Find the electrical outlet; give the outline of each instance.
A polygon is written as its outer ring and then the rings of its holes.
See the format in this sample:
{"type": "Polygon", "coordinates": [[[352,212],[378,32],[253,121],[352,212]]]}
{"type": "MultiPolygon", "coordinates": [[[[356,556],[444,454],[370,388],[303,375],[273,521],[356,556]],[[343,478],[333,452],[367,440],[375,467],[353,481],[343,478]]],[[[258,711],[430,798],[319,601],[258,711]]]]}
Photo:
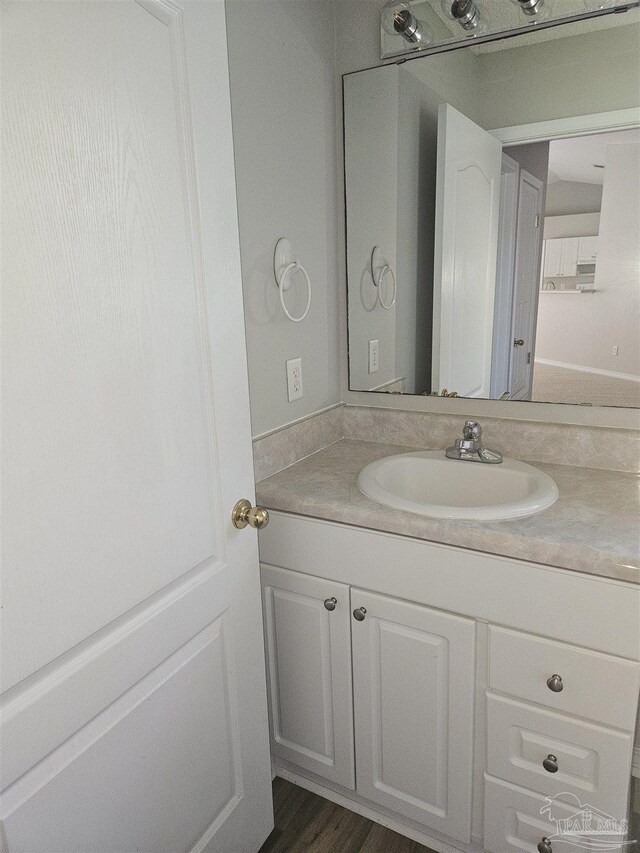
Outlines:
{"type": "Polygon", "coordinates": [[[297,358],[286,361],[288,401],[290,402],[302,398],[303,394],[301,358],[297,358]]]}
{"type": "Polygon", "coordinates": [[[617,345],[612,347],[612,355],[614,356],[618,356],[619,351],[619,347],[617,345]]]}
{"type": "Polygon", "coordinates": [[[368,373],[371,374],[377,372],[379,368],[379,340],[370,340],[368,344],[368,373]]]}

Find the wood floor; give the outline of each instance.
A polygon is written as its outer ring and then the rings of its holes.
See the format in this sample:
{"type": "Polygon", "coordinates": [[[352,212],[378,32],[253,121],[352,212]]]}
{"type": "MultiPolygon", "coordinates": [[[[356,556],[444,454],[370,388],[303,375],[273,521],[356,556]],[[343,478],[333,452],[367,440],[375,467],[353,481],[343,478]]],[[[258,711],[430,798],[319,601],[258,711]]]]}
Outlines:
{"type": "Polygon", "coordinates": [[[259,853],[434,853],[430,849],[278,777],[273,782],[275,827],[259,853]]]}

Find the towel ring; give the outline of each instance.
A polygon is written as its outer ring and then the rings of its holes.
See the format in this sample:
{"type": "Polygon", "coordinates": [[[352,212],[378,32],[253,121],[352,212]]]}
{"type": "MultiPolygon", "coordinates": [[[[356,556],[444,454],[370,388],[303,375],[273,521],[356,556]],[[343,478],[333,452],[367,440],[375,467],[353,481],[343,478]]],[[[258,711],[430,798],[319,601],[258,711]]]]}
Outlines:
{"type": "Polygon", "coordinates": [[[292,261],[283,268],[280,274],[280,279],[278,284],[280,303],[284,313],[289,320],[295,323],[300,322],[305,319],[309,311],[311,303],[311,284],[309,276],[305,268],[298,261],[292,261]],[[306,281],[307,291],[307,299],[306,306],[301,316],[297,317],[292,316],[285,305],[284,296],[284,292],[289,289],[291,283],[286,281],[289,276],[298,271],[302,273],[306,281]]]}
{"type": "Polygon", "coordinates": [[[381,306],[386,310],[390,310],[395,305],[397,292],[397,287],[395,275],[392,269],[388,264],[384,264],[380,271],[376,282],[375,283],[378,290],[378,296],[381,306]],[[393,289],[392,291],[393,295],[390,303],[386,304],[382,297],[382,285],[383,279],[387,272],[390,274],[393,285],[393,289]]]}
{"type": "Polygon", "coordinates": [[[384,310],[389,310],[396,304],[397,288],[396,277],[389,263],[384,261],[378,246],[374,246],[372,251],[370,264],[372,281],[378,291],[377,298],[384,310]],[[382,297],[382,285],[384,277],[388,272],[391,276],[393,286],[392,293],[392,297],[390,303],[385,303],[382,297]]]}
{"type": "Polygon", "coordinates": [[[295,257],[290,243],[286,238],[280,238],[277,242],[274,253],[274,275],[278,287],[280,303],[285,316],[292,322],[297,323],[305,319],[310,309],[312,289],[310,278],[306,270],[295,257]],[[285,305],[284,294],[291,286],[293,273],[301,272],[305,278],[307,290],[307,299],[306,306],[301,316],[293,317],[285,305]]]}

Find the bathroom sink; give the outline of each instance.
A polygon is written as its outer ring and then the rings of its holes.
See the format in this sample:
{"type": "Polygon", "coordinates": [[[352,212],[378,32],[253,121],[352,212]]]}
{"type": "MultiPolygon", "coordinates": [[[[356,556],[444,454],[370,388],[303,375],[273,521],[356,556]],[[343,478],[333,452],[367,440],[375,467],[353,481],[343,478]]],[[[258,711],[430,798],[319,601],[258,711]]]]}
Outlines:
{"type": "Polygon", "coordinates": [[[547,474],[528,464],[507,458],[500,465],[447,459],[443,451],[416,451],[386,457],[372,462],[360,471],[357,482],[361,492],[380,504],[434,518],[477,520],[495,520],[521,518],[532,515],[549,507],[558,499],[557,485],[547,474]]]}

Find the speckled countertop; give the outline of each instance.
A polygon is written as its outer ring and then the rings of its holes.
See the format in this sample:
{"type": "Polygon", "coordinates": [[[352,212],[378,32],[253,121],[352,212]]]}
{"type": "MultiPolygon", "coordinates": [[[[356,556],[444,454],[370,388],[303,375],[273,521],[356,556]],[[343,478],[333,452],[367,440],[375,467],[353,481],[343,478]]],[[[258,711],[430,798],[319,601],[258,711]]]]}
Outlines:
{"type": "Polygon", "coordinates": [[[259,482],[256,487],[258,503],[269,508],[412,537],[622,580],[640,583],[640,476],[632,474],[552,464],[530,463],[549,474],[557,484],[560,495],[556,503],[547,510],[525,519],[487,522],[432,519],[385,507],[366,497],[359,491],[356,481],[359,471],[368,463],[384,456],[422,448],[417,448],[343,439],[259,482]]]}

